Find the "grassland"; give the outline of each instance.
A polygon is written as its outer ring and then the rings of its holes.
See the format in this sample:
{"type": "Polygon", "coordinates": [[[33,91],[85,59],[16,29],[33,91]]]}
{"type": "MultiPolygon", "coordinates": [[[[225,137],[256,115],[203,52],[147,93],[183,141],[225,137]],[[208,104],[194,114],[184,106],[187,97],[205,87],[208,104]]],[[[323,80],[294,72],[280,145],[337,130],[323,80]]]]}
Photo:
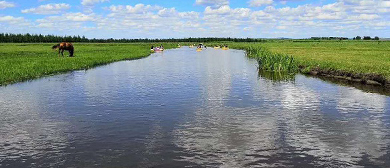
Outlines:
{"type": "MultiPolygon", "coordinates": [[[[265,70],[298,71],[304,73],[309,73],[314,75],[342,77],[346,79],[359,81],[363,83],[367,81],[375,81],[383,85],[390,86],[390,42],[364,41],[312,41],[310,42],[300,41],[281,40],[261,43],[239,43],[225,42],[232,48],[247,50],[248,55],[258,59],[262,62],[265,70]]],[[[58,53],[50,49],[53,44],[0,44],[0,85],[4,85],[36,78],[43,76],[75,70],[91,68],[100,65],[122,60],[128,60],[142,58],[148,56],[150,52],[149,48],[151,44],[144,43],[134,44],[120,44],[116,43],[96,44],[79,44],[75,44],[75,57],[71,58],[67,57],[58,58],[58,53]]],[[[164,47],[169,48],[176,47],[177,43],[167,43],[164,47]]],[[[63,55],[69,55],[66,51],[63,55]]],[[[214,45],[209,42],[208,46],[214,45]]]]}
{"type": "MultiPolygon", "coordinates": [[[[58,52],[51,50],[52,44],[0,44],[0,85],[5,85],[17,82],[29,80],[48,75],[66,72],[72,70],[88,69],[96,66],[110,63],[115,61],[137,59],[150,55],[150,44],[120,44],[114,43],[110,44],[74,44],[75,48],[75,57],[68,57],[68,51],[63,52],[65,57],[58,58],[58,52]]],[[[165,44],[165,48],[171,48],[175,46],[174,44],[165,44]]]]}
{"type": "MultiPolygon", "coordinates": [[[[331,76],[353,80],[360,82],[374,81],[384,85],[389,85],[390,81],[390,42],[366,41],[319,41],[315,42],[295,41],[273,41],[275,42],[259,43],[229,43],[228,45],[232,48],[243,49],[248,51],[254,48],[261,48],[257,50],[267,50],[275,55],[286,57],[292,56],[296,65],[299,67],[299,71],[303,73],[309,73],[314,75],[331,76]]],[[[257,57],[262,57],[263,52],[259,52],[257,57]]]]}

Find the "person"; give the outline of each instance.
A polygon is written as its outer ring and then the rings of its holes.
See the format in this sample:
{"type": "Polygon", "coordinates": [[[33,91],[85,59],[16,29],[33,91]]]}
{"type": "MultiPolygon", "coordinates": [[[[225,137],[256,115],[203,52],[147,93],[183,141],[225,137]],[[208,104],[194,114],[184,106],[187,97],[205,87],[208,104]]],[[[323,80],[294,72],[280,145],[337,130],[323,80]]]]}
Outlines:
{"type": "Polygon", "coordinates": [[[160,49],[164,49],[163,44],[161,44],[160,47],[160,49]]]}
{"type": "Polygon", "coordinates": [[[155,49],[154,48],[153,44],[151,47],[151,50],[155,49]]]}

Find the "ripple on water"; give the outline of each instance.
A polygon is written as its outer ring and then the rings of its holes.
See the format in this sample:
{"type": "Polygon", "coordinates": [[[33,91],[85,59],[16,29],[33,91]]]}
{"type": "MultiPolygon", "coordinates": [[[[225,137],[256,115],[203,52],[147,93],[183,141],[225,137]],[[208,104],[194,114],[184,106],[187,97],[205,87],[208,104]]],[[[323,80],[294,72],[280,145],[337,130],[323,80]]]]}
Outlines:
{"type": "Polygon", "coordinates": [[[381,167],[390,167],[389,157],[390,125],[390,98],[379,94],[368,93],[352,88],[337,85],[300,75],[292,77],[274,77],[257,71],[256,61],[244,57],[244,52],[235,50],[219,50],[209,49],[197,52],[187,48],[183,48],[154,54],[150,57],[138,60],[118,62],[86,71],[77,71],[0,88],[0,167],[210,167],[381,167]]]}

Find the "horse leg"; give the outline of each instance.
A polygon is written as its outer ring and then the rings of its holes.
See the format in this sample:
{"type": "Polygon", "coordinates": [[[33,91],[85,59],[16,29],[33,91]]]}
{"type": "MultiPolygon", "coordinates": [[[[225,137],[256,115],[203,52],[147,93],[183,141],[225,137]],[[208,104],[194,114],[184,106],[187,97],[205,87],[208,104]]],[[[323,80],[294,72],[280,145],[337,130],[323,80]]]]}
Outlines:
{"type": "Polygon", "coordinates": [[[64,50],[61,50],[62,57],[63,56],[65,56],[63,54],[64,50]]]}
{"type": "Polygon", "coordinates": [[[60,57],[60,51],[62,50],[58,49],[58,57],[60,57]]]}
{"type": "Polygon", "coordinates": [[[70,57],[71,57],[75,56],[73,55],[74,53],[74,49],[70,49],[69,51],[70,57]]]}

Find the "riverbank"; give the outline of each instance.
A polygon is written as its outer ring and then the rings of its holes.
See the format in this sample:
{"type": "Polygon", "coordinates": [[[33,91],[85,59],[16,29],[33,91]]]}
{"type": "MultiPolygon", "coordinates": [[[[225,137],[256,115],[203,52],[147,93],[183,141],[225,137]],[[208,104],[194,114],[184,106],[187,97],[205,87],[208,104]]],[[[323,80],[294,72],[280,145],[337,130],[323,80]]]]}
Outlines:
{"type": "MultiPolygon", "coordinates": [[[[51,48],[55,43],[34,44],[16,43],[11,44],[3,43],[0,46],[0,86],[33,79],[45,76],[76,70],[80,70],[92,68],[101,65],[123,60],[130,60],[142,58],[149,56],[151,54],[150,49],[151,44],[146,43],[132,44],[107,43],[103,44],[79,43],[74,43],[75,49],[75,57],[66,57],[70,54],[66,51],[64,53],[64,57],[58,58],[58,51],[53,51],[51,48]]],[[[177,44],[169,43],[165,43],[165,48],[167,49],[176,47],[177,44]]]]}
{"type": "Polygon", "coordinates": [[[227,43],[231,48],[242,49],[247,51],[254,48],[262,48],[268,50],[272,53],[283,56],[292,56],[299,72],[316,76],[321,76],[332,77],[338,79],[347,80],[364,84],[385,86],[385,87],[390,88],[390,42],[380,42],[331,41],[306,42],[278,41],[273,42],[261,43],[227,43]]]}
{"type": "MultiPolygon", "coordinates": [[[[380,85],[390,88],[390,42],[335,41],[302,42],[284,41],[283,40],[270,42],[260,43],[236,43],[228,42],[229,47],[233,48],[246,50],[255,48],[269,51],[277,55],[289,57],[293,57],[294,65],[287,59],[283,59],[289,64],[288,66],[271,64],[272,68],[282,68],[316,76],[323,76],[365,84],[376,85],[380,85]]],[[[101,65],[123,60],[129,60],[143,58],[150,55],[150,44],[146,43],[131,44],[107,43],[102,44],[80,43],[75,43],[75,57],[71,58],[67,57],[63,57],[59,58],[56,51],[51,50],[52,43],[42,44],[25,44],[23,43],[5,44],[0,44],[0,85],[5,85],[37,78],[44,76],[76,70],[87,69],[101,65]]],[[[176,47],[178,43],[165,43],[165,48],[167,49],[176,47]]],[[[214,46],[210,42],[207,46],[214,46]]],[[[63,55],[68,55],[67,50],[63,55]]]]}

